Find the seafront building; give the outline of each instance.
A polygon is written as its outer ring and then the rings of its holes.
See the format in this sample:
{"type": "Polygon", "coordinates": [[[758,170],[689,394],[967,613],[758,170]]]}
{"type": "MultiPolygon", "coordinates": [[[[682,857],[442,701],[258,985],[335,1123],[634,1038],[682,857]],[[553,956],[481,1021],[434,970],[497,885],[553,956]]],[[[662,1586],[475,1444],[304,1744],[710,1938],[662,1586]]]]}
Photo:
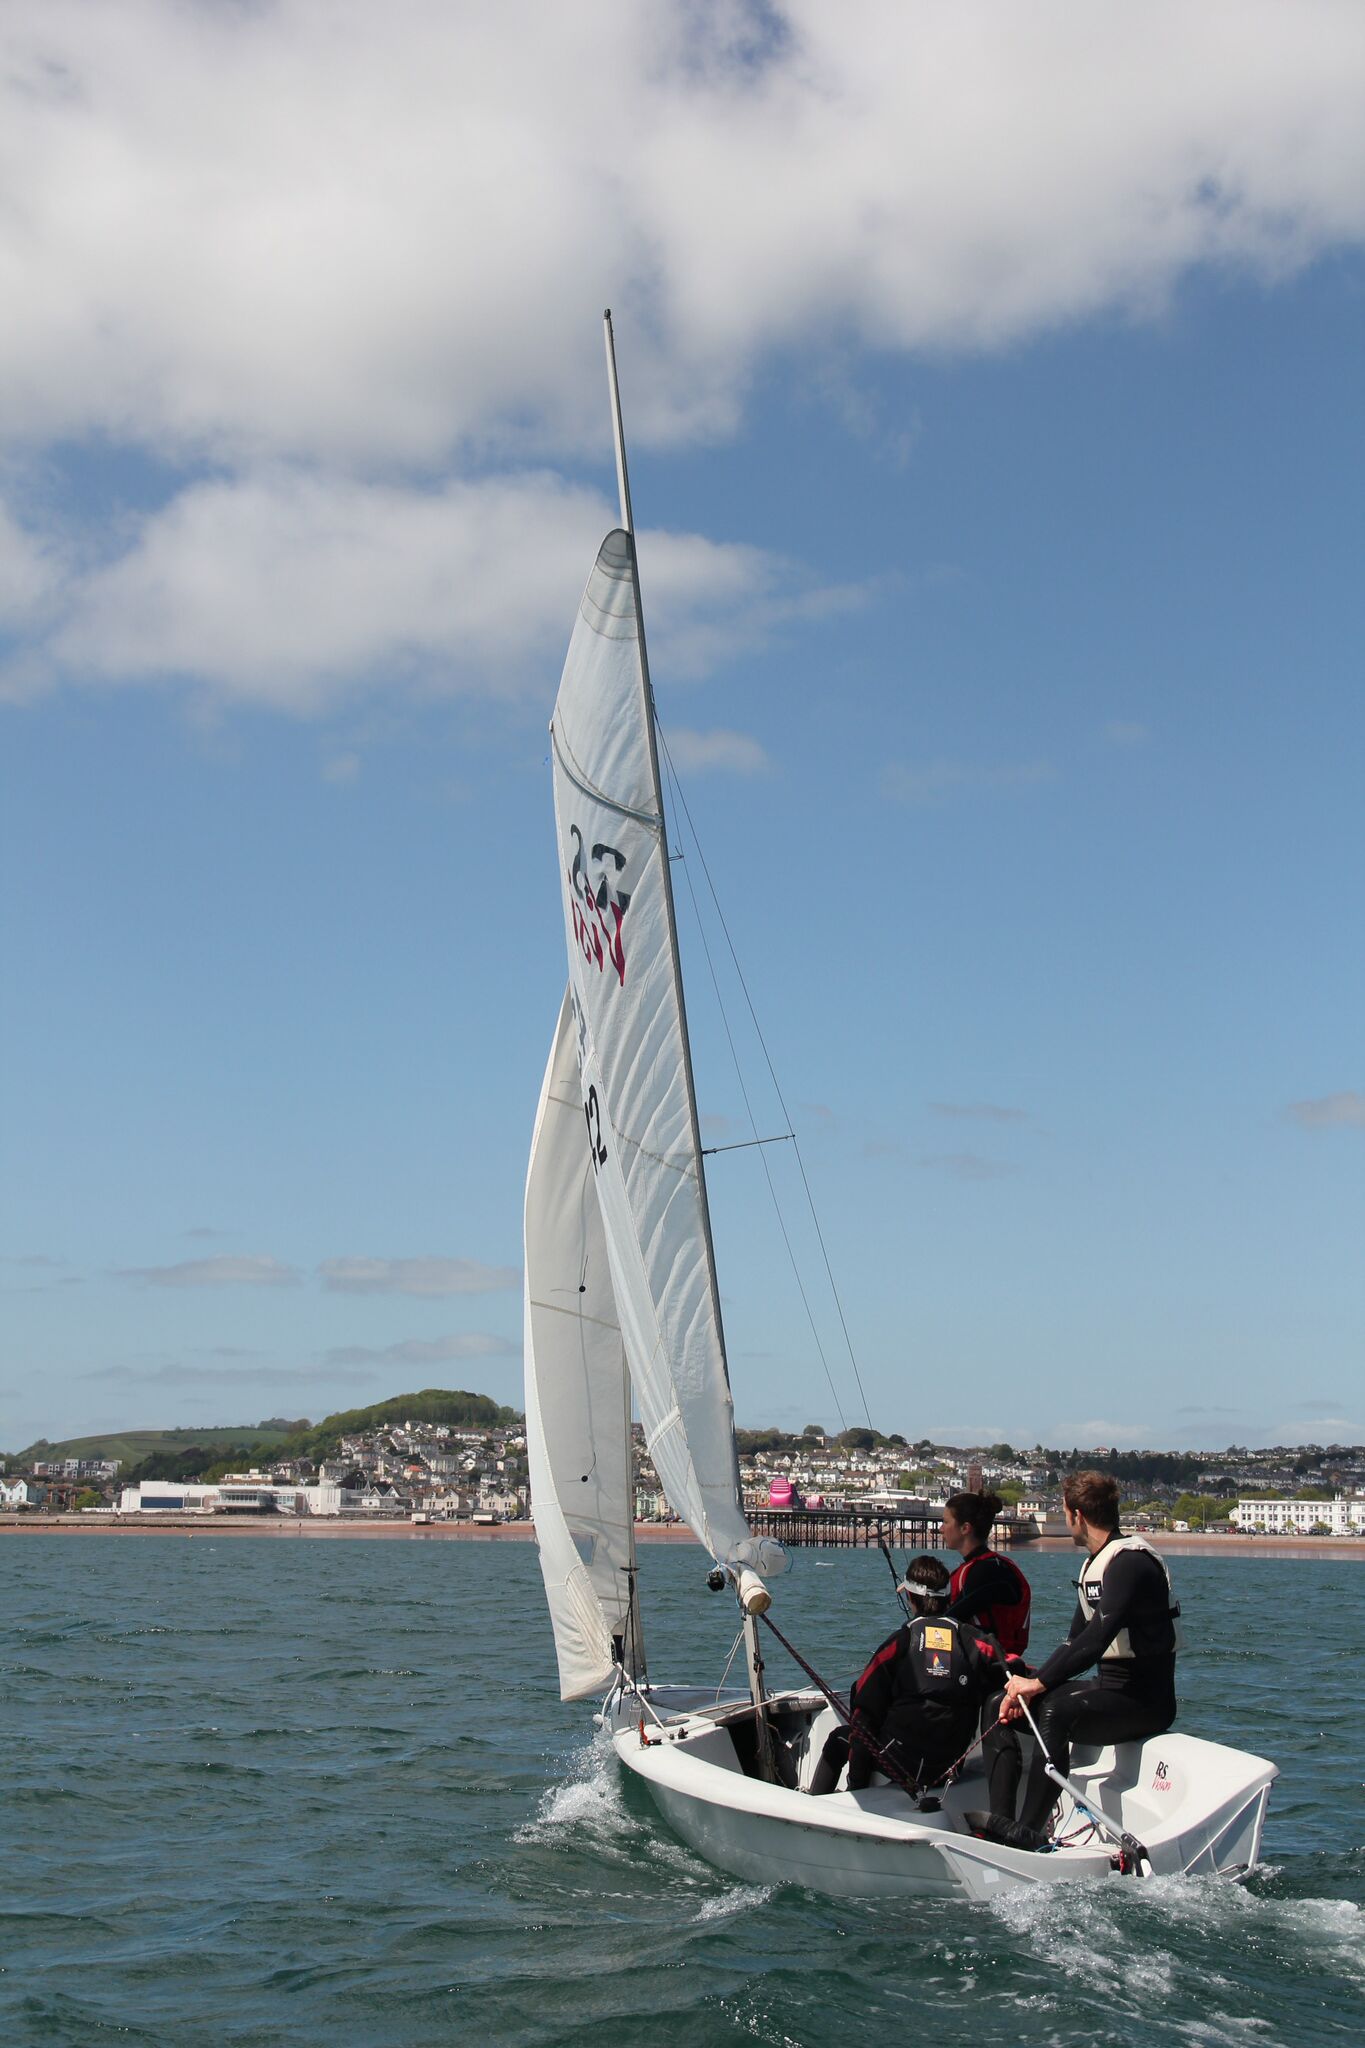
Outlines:
{"type": "Polygon", "coordinates": [[[0,1480],[0,1506],[17,1510],[33,1510],[42,1506],[47,1496],[47,1489],[26,1476],[20,1476],[10,1481],[0,1480]]]}
{"type": "Polygon", "coordinates": [[[328,1480],[312,1483],[278,1483],[259,1475],[245,1475],[207,1483],[146,1480],[122,1489],[117,1511],[123,1515],[186,1512],[227,1515],[272,1513],[299,1515],[394,1517],[409,1514],[409,1500],[392,1489],[367,1485],[353,1488],[328,1480]]]}
{"type": "Polygon", "coordinates": [[[1317,1499],[1240,1499],[1230,1518],[1240,1532],[1279,1535],[1324,1533],[1339,1537],[1365,1532],[1365,1494],[1328,1500],[1317,1499]]]}

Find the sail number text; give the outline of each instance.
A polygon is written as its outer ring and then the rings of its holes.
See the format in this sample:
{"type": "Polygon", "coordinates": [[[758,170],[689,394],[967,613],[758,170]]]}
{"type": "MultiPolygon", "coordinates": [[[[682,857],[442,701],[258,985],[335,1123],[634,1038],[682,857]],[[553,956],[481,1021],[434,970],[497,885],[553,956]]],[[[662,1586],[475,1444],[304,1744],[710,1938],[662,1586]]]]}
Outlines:
{"type": "Polygon", "coordinates": [[[607,1160],[608,1152],[602,1137],[602,1123],[600,1107],[596,1089],[594,1085],[589,1087],[584,1107],[590,1150],[595,1174],[607,1160]]]}

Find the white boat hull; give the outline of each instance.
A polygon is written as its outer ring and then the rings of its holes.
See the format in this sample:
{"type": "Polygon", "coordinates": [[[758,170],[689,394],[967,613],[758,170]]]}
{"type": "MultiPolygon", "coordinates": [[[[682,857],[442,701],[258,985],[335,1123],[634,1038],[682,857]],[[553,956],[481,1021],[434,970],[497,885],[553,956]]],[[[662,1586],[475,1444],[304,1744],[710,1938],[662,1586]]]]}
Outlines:
{"type": "MultiPolygon", "coordinates": [[[[619,1759],[647,1788],[663,1818],[685,1843],[714,1866],[754,1883],[793,1882],[827,1894],[872,1897],[992,1896],[1006,1887],[1104,1879],[1114,1873],[1114,1851],[1064,1795],[1055,1832],[1065,1845],[1036,1854],[982,1841],[965,1829],[965,1811],[986,1805],[984,1777],[967,1773],[943,1795],[939,1810],[922,1811],[899,1789],[879,1779],[863,1792],[813,1797],[805,1790],[834,1715],[808,1695],[781,1695],[772,1705],[796,1731],[797,1788],[746,1775],[730,1731],[746,1734],[746,1709],[736,1702],[716,1709],[713,1695],[659,1687],[648,1694],[657,1720],[646,1717],[642,1741],[639,1701],[627,1701],[606,1718],[619,1759]]],[[[1150,1852],[1138,1875],[1244,1876],[1259,1860],[1261,1830],[1275,1767],[1265,1760],[1185,1735],[1170,1734],[1144,1742],[1076,1752],[1072,1775],[1087,1797],[1150,1852]]]]}

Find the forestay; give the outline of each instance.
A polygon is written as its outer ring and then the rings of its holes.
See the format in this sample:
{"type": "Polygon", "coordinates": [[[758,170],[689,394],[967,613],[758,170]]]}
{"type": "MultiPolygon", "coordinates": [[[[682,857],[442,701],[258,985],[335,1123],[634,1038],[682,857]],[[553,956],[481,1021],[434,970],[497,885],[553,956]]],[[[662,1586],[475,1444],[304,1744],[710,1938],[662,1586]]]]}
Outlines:
{"type": "Polygon", "coordinates": [[[614,1670],[613,1638],[623,1638],[628,1625],[633,1519],[629,1387],[592,1167],[586,1145],[571,999],[566,992],[540,1099],[528,1173],[525,1207],[525,1358],[528,1455],[535,1526],[559,1666],[563,1699],[592,1695],[607,1686],[614,1670]]]}
{"type": "Polygon", "coordinates": [[[670,1503],[714,1557],[731,1565],[765,1563],[742,1515],[730,1396],[712,1264],[666,868],[667,853],[645,687],[633,542],[625,531],[614,531],[600,549],[574,628],[552,722],[554,791],[586,1149],[595,1175],[621,1332],[651,1457],[670,1503]]]}

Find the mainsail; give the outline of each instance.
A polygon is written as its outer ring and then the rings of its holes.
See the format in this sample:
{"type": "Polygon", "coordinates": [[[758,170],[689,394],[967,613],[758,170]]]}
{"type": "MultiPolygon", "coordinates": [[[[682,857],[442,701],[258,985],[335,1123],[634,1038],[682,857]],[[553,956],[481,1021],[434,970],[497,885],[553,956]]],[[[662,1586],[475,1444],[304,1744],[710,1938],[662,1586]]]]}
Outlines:
{"type": "Polygon", "coordinates": [[[660,792],[645,674],[633,538],[619,529],[604,540],[579,609],[552,721],[554,790],[579,1088],[580,1137],[595,1181],[616,1310],[647,1445],[668,1500],[714,1558],[737,1569],[761,1560],[742,1513],[730,1396],[688,1059],[660,792]]]}
{"type": "Polygon", "coordinates": [[[633,1492],[630,1452],[630,1393],[592,1168],[584,1133],[572,1004],[566,992],[542,1090],[531,1151],[525,1202],[525,1357],[528,1454],[537,1538],[565,1700],[596,1694],[608,1684],[618,1661],[637,1670],[642,1662],[637,1619],[632,1638],[633,1492]]]}
{"type": "Polygon", "coordinates": [[[527,1186],[525,1236],[527,1423],[532,1499],[565,1699],[596,1690],[618,1665],[635,1677],[643,1671],[634,1568],[629,1406],[622,1351],[653,1463],[670,1504],[730,1576],[743,1609],[760,1756],[768,1756],[755,1621],[771,1597],[756,1574],[784,1568],[781,1546],[752,1536],[744,1517],[684,1005],[609,312],[605,324],[623,524],[604,539],[578,611],[552,720],[553,780],[570,981],[541,1098],[527,1186]]]}

